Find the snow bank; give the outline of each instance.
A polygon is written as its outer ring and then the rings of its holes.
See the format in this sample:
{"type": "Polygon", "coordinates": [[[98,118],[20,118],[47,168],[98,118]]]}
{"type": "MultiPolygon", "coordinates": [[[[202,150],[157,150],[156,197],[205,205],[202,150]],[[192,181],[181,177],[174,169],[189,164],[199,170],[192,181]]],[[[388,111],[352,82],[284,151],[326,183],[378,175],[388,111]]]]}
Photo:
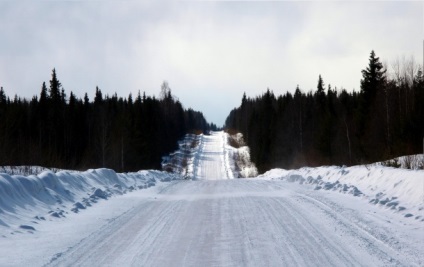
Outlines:
{"type": "Polygon", "coordinates": [[[29,231],[36,231],[36,225],[42,221],[66,217],[66,214],[72,212],[77,213],[91,206],[100,200],[106,200],[114,195],[121,195],[130,191],[147,188],[153,186],[159,181],[169,181],[177,179],[179,176],[157,171],[142,171],[134,173],[116,173],[112,170],[108,169],[95,169],[84,172],[61,171],[54,173],[51,171],[45,171],[38,175],[23,176],[21,175],[11,175],[4,173],[0,173],[0,228],[4,227],[9,228],[18,228],[29,231]]]}
{"type": "Polygon", "coordinates": [[[182,140],[178,142],[179,148],[174,152],[162,158],[162,170],[172,173],[178,174],[182,176],[186,179],[192,179],[197,176],[198,171],[197,166],[198,166],[199,156],[200,151],[202,150],[204,145],[203,138],[203,134],[198,135],[192,134],[186,134],[182,140]]]}
{"type": "Polygon", "coordinates": [[[330,167],[304,168],[296,170],[273,169],[258,177],[262,179],[279,179],[291,182],[296,182],[313,186],[315,190],[331,190],[351,194],[355,196],[362,197],[367,200],[372,204],[379,205],[400,213],[406,217],[412,217],[424,221],[424,171],[420,170],[409,170],[380,166],[376,166],[330,167]]]}
{"type": "Polygon", "coordinates": [[[413,155],[408,155],[399,157],[389,160],[381,162],[375,163],[374,165],[384,166],[391,167],[397,167],[405,169],[419,170],[423,170],[424,168],[424,155],[422,154],[417,154],[413,155]]]}
{"type": "Polygon", "coordinates": [[[250,150],[248,146],[246,146],[242,134],[238,133],[230,136],[228,133],[226,133],[223,135],[225,139],[223,143],[225,144],[224,150],[225,152],[225,161],[227,165],[226,168],[232,170],[231,173],[232,176],[244,178],[253,177],[257,177],[258,173],[257,169],[253,162],[251,162],[250,155],[250,150]],[[234,141],[238,147],[234,147],[229,144],[234,141]],[[230,143],[230,138],[232,139],[230,143]]]}
{"type": "Polygon", "coordinates": [[[21,175],[26,176],[33,175],[37,175],[45,171],[49,171],[56,172],[54,173],[64,170],[62,169],[52,168],[48,168],[40,166],[0,166],[0,173],[6,173],[12,175],[21,175]]]}
{"type": "Polygon", "coordinates": [[[225,172],[227,177],[230,179],[238,178],[238,174],[236,170],[236,163],[234,160],[234,155],[237,153],[235,148],[229,145],[229,137],[228,133],[227,133],[222,132],[222,145],[223,157],[222,162],[224,166],[223,165],[223,169],[225,172]]]}

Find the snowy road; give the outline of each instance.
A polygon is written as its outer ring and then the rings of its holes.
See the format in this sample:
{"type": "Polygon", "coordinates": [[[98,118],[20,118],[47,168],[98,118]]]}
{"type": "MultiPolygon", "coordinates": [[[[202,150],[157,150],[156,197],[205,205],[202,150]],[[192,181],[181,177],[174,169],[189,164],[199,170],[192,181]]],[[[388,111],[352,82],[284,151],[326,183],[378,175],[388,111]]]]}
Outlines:
{"type": "Polygon", "coordinates": [[[228,174],[225,169],[224,162],[224,135],[221,133],[214,133],[210,136],[203,136],[202,145],[200,152],[199,163],[200,175],[196,178],[204,180],[218,180],[229,179],[228,174]]]}
{"type": "Polygon", "coordinates": [[[395,242],[393,229],[387,229],[363,218],[354,211],[340,213],[341,207],[333,203],[326,203],[312,197],[293,192],[293,188],[287,188],[287,183],[268,181],[240,180],[227,180],[225,181],[190,181],[173,183],[152,199],[145,199],[141,195],[136,206],[128,212],[118,217],[64,253],[56,260],[52,262],[52,266],[72,265],[77,266],[360,266],[415,265],[413,260],[420,256],[406,249],[401,253],[411,252],[411,255],[399,253],[391,244],[401,248],[403,244],[395,242]]]}
{"type": "Polygon", "coordinates": [[[146,191],[136,191],[109,201],[91,209],[103,215],[87,217],[79,213],[60,229],[53,227],[50,234],[61,231],[72,237],[55,240],[59,244],[55,249],[54,238],[49,240],[54,243],[48,248],[34,248],[39,256],[43,255],[44,259],[35,261],[29,256],[21,261],[14,261],[23,266],[31,262],[48,266],[423,266],[422,229],[394,214],[372,205],[366,205],[358,198],[341,194],[311,190],[302,185],[280,181],[272,181],[256,179],[225,179],[224,174],[222,134],[206,137],[199,164],[201,174],[198,181],[187,180],[164,183],[146,191]],[[108,218],[104,211],[113,214],[108,218]],[[79,217],[85,225],[79,225],[79,217]]]}

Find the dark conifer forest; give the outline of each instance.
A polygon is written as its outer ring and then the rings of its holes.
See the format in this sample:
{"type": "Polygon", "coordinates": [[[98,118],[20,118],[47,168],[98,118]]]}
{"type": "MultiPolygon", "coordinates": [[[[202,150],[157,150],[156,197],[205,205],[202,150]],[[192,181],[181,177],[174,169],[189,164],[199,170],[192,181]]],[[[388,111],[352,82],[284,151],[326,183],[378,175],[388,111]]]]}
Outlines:
{"type": "Polygon", "coordinates": [[[424,84],[423,73],[413,62],[404,66],[394,65],[394,76],[390,78],[378,57],[372,50],[367,67],[363,70],[360,91],[349,92],[344,89],[339,90],[330,86],[325,86],[323,77],[319,76],[316,91],[303,92],[298,86],[294,94],[288,93],[276,96],[269,88],[263,95],[253,98],[243,96],[240,107],[234,109],[226,119],[225,128],[243,133],[246,141],[250,147],[252,160],[256,163],[261,173],[274,167],[291,168],[306,166],[331,165],[351,165],[368,163],[387,159],[406,154],[422,153],[424,130],[424,84]]]}
{"type": "Polygon", "coordinates": [[[210,128],[202,113],[190,109],[185,110],[180,102],[173,96],[167,83],[163,82],[159,99],[141,94],[134,96],[130,95],[126,98],[119,97],[115,94],[111,96],[103,95],[100,88],[96,88],[94,101],[90,101],[86,93],[82,100],[71,92],[67,95],[58,78],[54,69],[49,84],[42,83],[40,95],[33,97],[30,101],[16,96],[12,99],[7,96],[4,89],[0,88],[0,165],[37,165],[68,169],[81,169],[105,167],[121,171],[136,171],[141,169],[160,168],[161,157],[177,148],[177,141],[189,132],[206,132],[210,128]]]}

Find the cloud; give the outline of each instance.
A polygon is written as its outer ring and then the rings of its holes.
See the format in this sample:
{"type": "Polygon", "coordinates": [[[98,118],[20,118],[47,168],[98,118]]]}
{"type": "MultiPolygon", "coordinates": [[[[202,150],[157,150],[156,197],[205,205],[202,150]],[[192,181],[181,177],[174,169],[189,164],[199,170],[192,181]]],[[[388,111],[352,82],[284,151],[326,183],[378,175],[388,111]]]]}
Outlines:
{"type": "Polygon", "coordinates": [[[150,94],[158,94],[162,81],[166,80],[184,105],[202,111],[210,121],[222,124],[229,111],[240,104],[243,92],[255,97],[265,91],[268,87],[278,94],[294,90],[297,84],[305,91],[315,89],[318,75],[322,74],[326,84],[359,90],[360,70],[366,66],[371,49],[375,49],[380,58],[390,60],[399,55],[414,55],[419,61],[422,49],[422,3],[390,2],[181,2],[109,1],[48,1],[34,2],[24,1],[20,2],[0,2],[0,83],[9,95],[17,94],[28,97],[39,93],[41,83],[50,79],[51,69],[55,67],[62,83],[67,91],[73,90],[81,98],[86,91],[92,98],[97,84],[105,94],[117,93],[122,97],[140,90],[150,94]]]}

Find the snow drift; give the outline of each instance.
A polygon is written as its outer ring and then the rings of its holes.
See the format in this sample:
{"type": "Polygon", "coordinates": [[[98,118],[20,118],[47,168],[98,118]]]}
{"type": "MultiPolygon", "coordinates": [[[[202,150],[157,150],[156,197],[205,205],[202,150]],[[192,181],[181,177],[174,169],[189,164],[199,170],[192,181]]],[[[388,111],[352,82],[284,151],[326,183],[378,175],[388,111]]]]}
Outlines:
{"type": "Polygon", "coordinates": [[[197,170],[194,168],[198,166],[199,156],[199,151],[203,146],[203,134],[198,135],[192,134],[186,134],[184,138],[178,142],[178,149],[174,152],[162,158],[162,170],[180,175],[186,179],[193,179],[197,174],[197,170]]]}
{"type": "Polygon", "coordinates": [[[303,184],[312,186],[316,190],[328,190],[335,191],[363,198],[372,204],[387,208],[400,213],[406,217],[412,217],[418,220],[424,221],[424,171],[420,170],[410,170],[375,165],[371,166],[335,167],[337,166],[310,168],[304,168],[293,170],[273,169],[260,176],[261,179],[279,179],[291,182],[297,182],[303,184]]]}
{"type": "Polygon", "coordinates": [[[55,173],[51,171],[44,171],[37,175],[24,176],[20,175],[11,175],[4,173],[0,173],[0,228],[5,227],[15,229],[21,229],[29,231],[36,231],[36,226],[40,221],[60,218],[64,217],[71,212],[77,213],[88,208],[100,200],[105,200],[115,195],[121,195],[127,192],[147,188],[153,186],[158,182],[163,182],[178,179],[178,176],[158,171],[142,171],[134,173],[117,173],[109,169],[94,169],[83,172],[61,171],[55,173]]]}
{"type": "Polygon", "coordinates": [[[242,133],[233,134],[225,133],[224,137],[225,139],[225,144],[226,144],[224,149],[225,153],[225,160],[227,163],[229,168],[233,171],[234,175],[238,178],[249,178],[258,176],[258,171],[255,165],[251,160],[250,155],[250,148],[245,144],[242,133]]]}

